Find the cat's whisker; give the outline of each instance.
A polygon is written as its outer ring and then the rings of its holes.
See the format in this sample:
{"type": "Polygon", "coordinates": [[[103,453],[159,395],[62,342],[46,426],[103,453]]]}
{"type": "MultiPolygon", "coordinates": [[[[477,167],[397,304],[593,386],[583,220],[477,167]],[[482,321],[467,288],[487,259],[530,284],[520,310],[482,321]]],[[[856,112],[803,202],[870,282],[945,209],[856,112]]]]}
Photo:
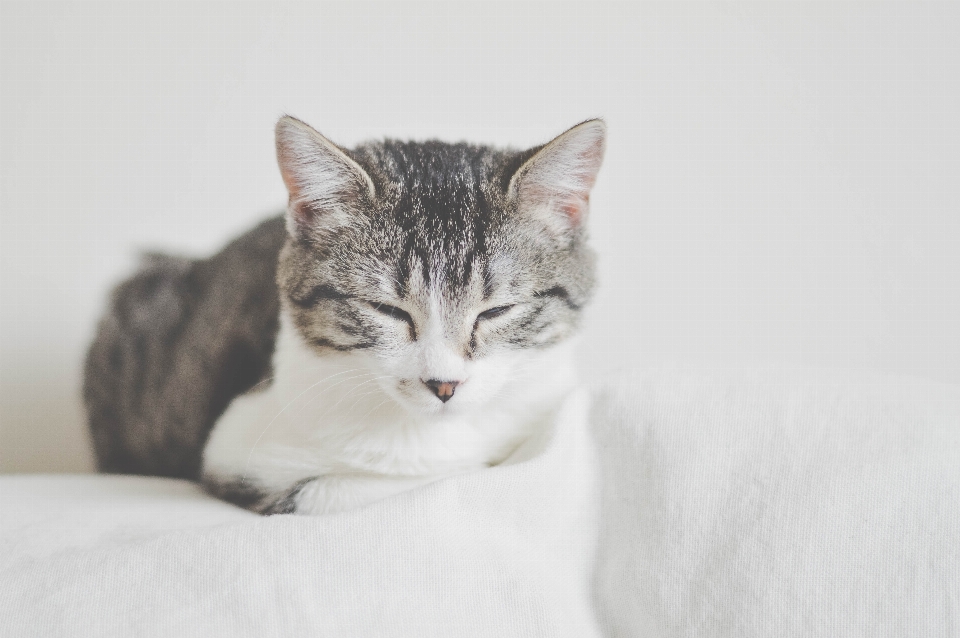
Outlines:
{"type": "Polygon", "coordinates": [[[315,387],[333,378],[357,369],[354,369],[330,375],[314,383],[300,393],[286,404],[271,420],[261,432],[251,448],[248,454],[244,469],[240,477],[241,485],[246,479],[247,469],[249,466],[252,456],[263,437],[284,411],[288,408],[302,396],[315,387]]]}
{"type": "Polygon", "coordinates": [[[357,389],[369,383],[388,378],[396,378],[392,375],[382,375],[366,381],[357,385],[346,393],[322,416],[327,417],[332,411],[336,409],[344,399],[357,389]]]}
{"type": "Polygon", "coordinates": [[[391,400],[389,397],[369,410],[363,415],[356,420],[361,422],[385,404],[391,400]]]}
{"type": "MultiPolygon", "coordinates": [[[[265,377],[260,380],[245,392],[257,392],[263,389],[261,386],[268,385],[271,383],[277,378],[276,374],[265,377]]],[[[316,364],[308,366],[303,366],[296,368],[296,372],[309,372],[309,371],[322,369],[326,366],[321,362],[316,363],[316,364]]]]}
{"type": "Polygon", "coordinates": [[[367,392],[362,393],[356,397],[356,400],[352,403],[350,407],[343,411],[344,414],[348,414],[366,397],[376,394],[383,394],[383,391],[379,389],[375,389],[367,392]]]}
{"type": "Polygon", "coordinates": [[[345,378],[330,386],[325,388],[320,388],[313,397],[306,401],[297,411],[293,416],[297,416],[309,405],[324,395],[343,383],[362,378],[366,376],[371,376],[375,373],[366,372],[350,377],[345,378]]]}

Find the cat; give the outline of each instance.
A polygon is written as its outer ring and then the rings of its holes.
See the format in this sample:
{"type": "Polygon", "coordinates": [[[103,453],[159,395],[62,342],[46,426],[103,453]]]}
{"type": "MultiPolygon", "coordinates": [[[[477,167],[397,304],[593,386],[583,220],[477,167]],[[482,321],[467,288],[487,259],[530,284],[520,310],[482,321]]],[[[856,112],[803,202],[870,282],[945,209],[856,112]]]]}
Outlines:
{"type": "Polygon", "coordinates": [[[580,123],[544,145],[520,152],[464,143],[382,141],[366,143],[350,150],[337,146],[304,122],[285,115],[276,125],[277,158],[289,198],[286,214],[264,222],[206,261],[151,255],[134,277],[117,288],[86,360],[84,398],[100,470],[198,479],[213,495],[260,513],[320,514],[354,508],[441,478],[502,463],[529,438],[547,427],[559,402],[575,387],[574,336],[595,285],[595,255],[586,238],[589,197],[605,152],[606,126],[597,118],[580,123]]]}

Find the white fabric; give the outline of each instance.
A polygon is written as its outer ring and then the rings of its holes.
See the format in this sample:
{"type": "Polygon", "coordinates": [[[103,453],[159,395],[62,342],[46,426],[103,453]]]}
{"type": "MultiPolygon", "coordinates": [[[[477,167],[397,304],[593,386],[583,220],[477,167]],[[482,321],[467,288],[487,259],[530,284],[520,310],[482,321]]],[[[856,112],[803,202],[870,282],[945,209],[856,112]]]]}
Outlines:
{"type": "Polygon", "coordinates": [[[0,636],[596,636],[958,636],[960,618],[960,390],[952,386],[877,379],[844,385],[825,382],[799,384],[770,378],[730,381],[651,373],[624,381],[589,398],[577,394],[564,406],[554,438],[532,443],[516,463],[442,481],[353,512],[326,517],[259,517],[211,499],[189,483],[159,479],[97,476],[3,477],[0,486],[0,636]]]}
{"type": "Polygon", "coordinates": [[[770,374],[750,380],[710,381],[678,374],[667,377],[649,376],[610,390],[597,399],[593,420],[603,461],[603,516],[596,584],[599,613],[610,636],[799,637],[960,636],[960,388],[905,380],[873,378],[842,384],[827,380],[799,384],[770,374]]]}

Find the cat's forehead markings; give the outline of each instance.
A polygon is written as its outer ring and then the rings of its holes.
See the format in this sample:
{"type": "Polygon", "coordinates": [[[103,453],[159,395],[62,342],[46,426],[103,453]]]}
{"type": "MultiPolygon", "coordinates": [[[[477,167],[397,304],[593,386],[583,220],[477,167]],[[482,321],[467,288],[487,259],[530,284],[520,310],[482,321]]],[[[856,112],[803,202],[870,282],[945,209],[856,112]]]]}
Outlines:
{"type": "Polygon", "coordinates": [[[401,264],[410,261],[412,255],[424,266],[424,277],[429,283],[435,278],[458,285],[469,278],[474,254],[483,253],[487,213],[483,191],[485,154],[490,151],[462,144],[422,143],[406,143],[387,140],[382,147],[380,165],[396,184],[392,217],[405,236],[401,264]]]}
{"type": "Polygon", "coordinates": [[[404,273],[401,280],[403,281],[407,296],[420,305],[426,305],[426,294],[428,289],[425,283],[423,275],[423,265],[415,260],[403,260],[409,262],[408,267],[404,269],[404,273]]]}
{"type": "Polygon", "coordinates": [[[443,333],[444,317],[444,305],[442,300],[435,290],[431,290],[427,300],[428,312],[428,316],[429,336],[439,336],[443,333]]]}

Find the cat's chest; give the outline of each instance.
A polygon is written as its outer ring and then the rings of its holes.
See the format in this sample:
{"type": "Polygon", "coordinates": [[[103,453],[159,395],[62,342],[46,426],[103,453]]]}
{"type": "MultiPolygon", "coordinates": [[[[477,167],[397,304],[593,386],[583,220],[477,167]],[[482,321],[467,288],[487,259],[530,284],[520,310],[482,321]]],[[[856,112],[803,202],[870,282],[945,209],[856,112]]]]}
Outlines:
{"type": "Polygon", "coordinates": [[[217,423],[205,449],[205,470],[221,475],[255,476],[264,485],[279,485],[309,477],[336,474],[360,474],[402,476],[437,476],[472,470],[500,462],[527,437],[539,419],[494,408],[428,418],[411,416],[379,387],[377,375],[350,364],[349,359],[331,359],[322,363],[279,359],[287,373],[275,379],[269,387],[237,398],[217,423]]]}

